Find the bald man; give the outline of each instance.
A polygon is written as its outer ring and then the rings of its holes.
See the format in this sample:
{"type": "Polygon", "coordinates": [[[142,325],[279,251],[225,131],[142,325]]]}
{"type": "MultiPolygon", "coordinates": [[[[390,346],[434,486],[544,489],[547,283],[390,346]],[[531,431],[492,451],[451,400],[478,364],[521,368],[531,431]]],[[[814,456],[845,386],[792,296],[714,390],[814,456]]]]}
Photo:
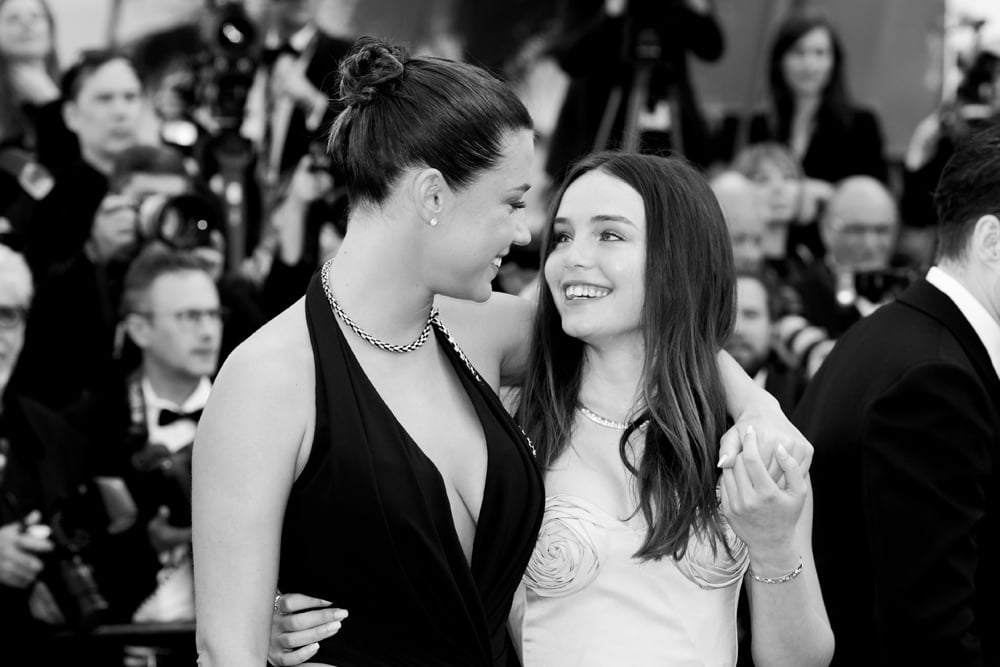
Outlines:
{"type": "Polygon", "coordinates": [[[880,181],[866,176],[853,176],[839,183],[820,221],[820,233],[827,251],[824,262],[816,264],[792,285],[799,296],[803,315],[808,322],[825,330],[835,340],[856,322],[896,294],[905,284],[905,276],[890,268],[899,224],[896,204],[891,194],[880,181]]]}
{"type": "Polygon", "coordinates": [[[820,232],[828,254],[828,260],[835,270],[847,270],[855,272],[886,270],[889,266],[898,229],[898,216],[896,203],[892,195],[880,181],[867,176],[854,176],[846,179],[839,184],[829,202],[820,224],[820,232]]]}
{"type": "Polygon", "coordinates": [[[760,272],[763,266],[766,225],[762,203],[757,190],[749,179],[736,171],[723,171],[711,180],[711,186],[724,213],[731,240],[736,270],[746,272],[760,272]]]}

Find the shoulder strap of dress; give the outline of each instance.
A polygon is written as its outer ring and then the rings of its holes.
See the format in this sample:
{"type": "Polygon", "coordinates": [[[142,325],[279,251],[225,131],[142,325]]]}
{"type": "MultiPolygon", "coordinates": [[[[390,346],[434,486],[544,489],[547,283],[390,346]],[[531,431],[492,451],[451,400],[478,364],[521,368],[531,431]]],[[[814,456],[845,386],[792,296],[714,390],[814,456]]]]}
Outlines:
{"type": "MultiPolygon", "coordinates": [[[[444,337],[453,351],[464,364],[479,387],[482,393],[495,403],[504,414],[508,413],[493,390],[483,379],[470,360],[461,348],[439,315],[436,311],[431,320],[433,325],[444,337]]],[[[537,458],[536,450],[533,443],[519,424],[518,429],[533,457],[537,458]]]]}

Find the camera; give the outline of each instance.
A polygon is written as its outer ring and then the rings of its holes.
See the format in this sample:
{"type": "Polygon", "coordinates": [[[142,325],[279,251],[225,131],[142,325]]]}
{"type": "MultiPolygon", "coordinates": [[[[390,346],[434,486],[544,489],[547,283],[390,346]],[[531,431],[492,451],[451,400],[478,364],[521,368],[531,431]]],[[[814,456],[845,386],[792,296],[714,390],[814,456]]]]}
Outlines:
{"type": "Polygon", "coordinates": [[[91,628],[107,619],[110,612],[110,605],[99,588],[90,559],[90,552],[93,540],[102,534],[107,523],[107,515],[99,494],[91,484],[83,483],[51,512],[48,522],[51,532],[49,536],[55,548],[45,556],[45,566],[39,579],[47,585],[70,626],[83,629],[91,628]]]}
{"type": "Polygon", "coordinates": [[[908,287],[912,284],[916,276],[913,270],[901,268],[892,268],[881,270],[856,272],[854,278],[854,287],[857,295],[862,297],[873,303],[880,303],[895,298],[908,287]]]}
{"type": "Polygon", "coordinates": [[[254,79],[257,65],[253,55],[258,39],[258,30],[241,2],[229,0],[218,4],[215,10],[213,40],[208,50],[202,55],[197,64],[198,77],[197,96],[207,104],[212,115],[222,128],[238,128],[242,121],[249,91],[254,79]]]}
{"type": "Polygon", "coordinates": [[[148,195],[137,204],[137,221],[140,239],[148,240],[157,240],[174,249],[185,250],[202,247],[213,247],[212,232],[217,231],[224,233],[222,214],[219,205],[207,196],[196,193],[187,193],[173,196],[148,195]]]}
{"type": "Polygon", "coordinates": [[[139,475],[144,489],[143,494],[156,498],[156,503],[167,507],[169,511],[169,523],[176,527],[189,527],[191,523],[191,464],[192,446],[188,445],[174,452],[159,444],[148,444],[131,457],[132,466],[139,475]]]}

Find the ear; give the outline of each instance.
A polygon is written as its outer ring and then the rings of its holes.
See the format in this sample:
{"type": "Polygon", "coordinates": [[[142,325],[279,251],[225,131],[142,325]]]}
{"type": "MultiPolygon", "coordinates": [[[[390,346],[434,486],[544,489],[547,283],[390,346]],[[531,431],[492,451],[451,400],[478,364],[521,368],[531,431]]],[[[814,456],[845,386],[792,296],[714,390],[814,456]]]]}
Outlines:
{"type": "Polygon", "coordinates": [[[75,133],[78,132],[78,124],[77,120],[78,114],[78,108],[75,101],[67,101],[62,107],[62,116],[66,126],[75,133]]]}
{"type": "Polygon", "coordinates": [[[825,213],[819,220],[818,229],[822,242],[825,248],[830,248],[835,234],[839,225],[839,219],[829,213],[825,213]]]}
{"type": "Polygon", "coordinates": [[[971,244],[972,251],[977,258],[995,267],[1000,267],[1000,218],[992,214],[981,216],[975,224],[972,235],[971,244]]]}
{"type": "Polygon", "coordinates": [[[126,331],[130,339],[141,349],[145,349],[150,345],[151,333],[151,325],[147,318],[137,314],[131,313],[125,317],[124,323],[126,331]]]}
{"type": "Polygon", "coordinates": [[[439,170],[432,168],[426,168],[418,172],[414,177],[412,183],[412,195],[420,218],[426,223],[435,225],[443,210],[445,199],[450,193],[447,183],[439,170]]]}

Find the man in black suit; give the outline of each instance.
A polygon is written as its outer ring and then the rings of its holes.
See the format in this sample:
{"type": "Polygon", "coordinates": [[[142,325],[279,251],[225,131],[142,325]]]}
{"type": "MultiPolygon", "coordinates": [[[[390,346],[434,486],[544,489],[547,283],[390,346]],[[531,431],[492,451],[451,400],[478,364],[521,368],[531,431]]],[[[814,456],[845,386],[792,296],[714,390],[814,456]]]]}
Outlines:
{"type": "Polygon", "coordinates": [[[250,92],[247,117],[243,127],[244,134],[258,142],[264,182],[274,185],[289,175],[314,142],[325,144],[327,130],[341,109],[338,102],[338,63],[348,52],[353,42],[327,34],[315,22],[319,0],[273,0],[273,28],[266,36],[261,68],[250,92]]]}
{"type": "Polygon", "coordinates": [[[835,665],[947,665],[951,667],[1000,664],[1000,576],[1000,500],[997,459],[1000,454],[1000,138],[1000,126],[975,135],[959,147],[942,173],[935,199],[939,219],[936,264],[903,294],[851,328],[840,340],[809,386],[794,415],[794,421],[816,447],[811,473],[815,497],[814,546],[817,566],[837,644],[835,665]]]}

